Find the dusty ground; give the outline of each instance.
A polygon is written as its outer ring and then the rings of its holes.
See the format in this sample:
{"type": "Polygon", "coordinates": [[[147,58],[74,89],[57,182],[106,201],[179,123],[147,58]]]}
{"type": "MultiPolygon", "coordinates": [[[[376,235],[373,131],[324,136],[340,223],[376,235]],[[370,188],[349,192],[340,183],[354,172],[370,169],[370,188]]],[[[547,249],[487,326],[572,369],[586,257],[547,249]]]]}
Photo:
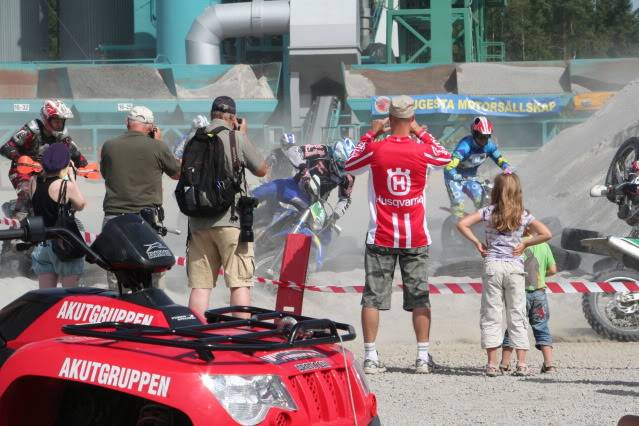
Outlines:
{"type": "Polygon", "coordinates": [[[368,376],[369,384],[378,397],[379,411],[383,424],[397,425],[452,424],[516,424],[534,425],[563,424],[614,425],[624,414],[639,413],[637,402],[639,395],[639,361],[636,356],[636,344],[601,342],[585,343],[556,343],[556,356],[559,367],[557,375],[538,374],[543,359],[535,350],[529,360],[536,374],[526,378],[507,376],[493,378],[483,377],[482,370],[485,360],[477,344],[452,343],[435,346],[432,354],[441,366],[431,375],[414,375],[409,368],[414,361],[414,346],[398,345],[385,348],[384,360],[389,368],[387,372],[376,376],[368,376]]]}

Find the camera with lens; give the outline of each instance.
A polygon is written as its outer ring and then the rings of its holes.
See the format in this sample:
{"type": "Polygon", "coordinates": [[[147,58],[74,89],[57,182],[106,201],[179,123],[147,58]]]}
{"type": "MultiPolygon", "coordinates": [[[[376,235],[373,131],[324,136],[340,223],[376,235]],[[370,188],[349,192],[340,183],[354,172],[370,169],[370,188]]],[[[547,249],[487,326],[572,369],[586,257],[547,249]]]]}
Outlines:
{"type": "Polygon", "coordinates": [[[159,206],[152,207],[146,207],[142,209],[139,213],[142,218],[161,236],[166,236],[167,232],[167,228],[163,226],[164,215],[164,211],[163,207],[159,206]]]}
{"type": "Polygon", "coordinates": [[[240,228],[240,235],[239,242],[254,242],[253,222],[254,218],[253,213],[259,202],[256,198],[245,196],[241,196],[237,203],[237,210],[239,218],[240,228]]]}

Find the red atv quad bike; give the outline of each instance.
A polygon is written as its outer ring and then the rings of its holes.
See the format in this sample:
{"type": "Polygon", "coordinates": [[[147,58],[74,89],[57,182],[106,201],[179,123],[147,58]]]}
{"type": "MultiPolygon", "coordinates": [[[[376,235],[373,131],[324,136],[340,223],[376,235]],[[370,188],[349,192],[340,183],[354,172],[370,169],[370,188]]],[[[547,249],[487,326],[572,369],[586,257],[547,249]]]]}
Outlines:
{"type": "Polygon", "coordinates": [[[23,220],[21,229],[0,230],[0,239],[20,239],[34,243],[56,238],[65,238],[84,248],[87,260],[115,273],[120,287],[119,293],[96,288],[52,289],[30,291],[0,311],[0,425],[228,425],[377,425],[376,400],[351,353],[342,348],[340,343],[355,339],[354,327],[326,319],[317,319],[259,308],[243,306],[209,310],[203,319],[184,306],[176,305],[162,290],[151,287],[151,273],[167,269],[175,264],[174,256],[153,228],[140,215],[128,214],[111,220],[91,247],[65,229],[44,227],[41,218],[34,217],[23,220]],[[231,315],[238,312],[249,313],[251,319],[240,319],[231,315]]]}

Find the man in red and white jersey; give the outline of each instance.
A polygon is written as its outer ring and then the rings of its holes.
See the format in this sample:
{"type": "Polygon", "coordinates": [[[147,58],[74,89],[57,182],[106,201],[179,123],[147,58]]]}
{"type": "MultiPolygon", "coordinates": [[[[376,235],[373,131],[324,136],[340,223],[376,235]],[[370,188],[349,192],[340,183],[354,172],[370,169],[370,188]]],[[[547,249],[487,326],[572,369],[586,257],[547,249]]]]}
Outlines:
{"type": "Polygon", "coordinates": [[[375,346],[379,323],[379,310],[390,310],[393,278],[396,263],[398,259],[404,285],[403,309],[413,312],[413,321],[418,347],[415,368],[416,373],[428,373],[432,370],[428,352],[430,325],[430,310],[427,263],[429,246],[431,241],[427,226],[425,206],[425,193],[428,166],[444,166],[451,161],[451,155],[422,127],[415,121],[414,100],[406,95],[391,99],[388,122],[390,126],[391,135],[380,141],[374,140],[385,131],[386,120],[373,121],[372,130],[365,134],[346,164],[347,172],[369,169],[369,203],[371,215],[365,257],[366,282],[362,302],[362,324],[365,346],[364,371],[369,374],[385,371],[385,366],[379,359],[375,346]]]}

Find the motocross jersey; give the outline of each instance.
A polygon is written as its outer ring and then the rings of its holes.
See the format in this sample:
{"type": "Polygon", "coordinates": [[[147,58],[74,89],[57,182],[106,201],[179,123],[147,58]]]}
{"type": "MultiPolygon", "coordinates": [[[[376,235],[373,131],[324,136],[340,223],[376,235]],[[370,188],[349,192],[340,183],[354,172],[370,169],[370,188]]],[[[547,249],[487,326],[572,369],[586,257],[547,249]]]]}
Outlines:
{"type": "Polygon", "coordinates": [[[427,225],[425,206],[425,190],[427,182],[427,170],[429,166],[444,166],[450,162],[451,154],[442,146],[424,129],[417,140],[410,137],[390,136],[379,142],[374,141],[375,136],[371,130],[364,135],[346,164],[346,171],[353,171],[366,168],[370,168],[369,189],[370,224],[367,236],[367,244],[396,248],[414,248],[430,245],[431,241],[427,225]]]}
{"type": "Polygon", "coordinates": [[[290,177],[293,173],[293,166],[291,162],[285,152],[280,148],[275,148],[270,154],[266,160],[268,166],[270,171],[270,179],[278,179],[290,177]]]}
{"type": "Polygon", "coordinates": [[[315,144],[311,145],[293,146],[286,151],[287,156],[295,168],[299,170],[294,177],[304,189],[312,176],[317,176],[320,180],[320,197],[326,199],[334,188],[339,187],[338,197],[340,201],[345,200],[349,203],[355,179],[353,175],[340,173],[330,155],[330,148],[326,145],[315,144]]]}
{"type": "Polygon", "coordinates": [[[66,144],[70,152],[70,156],[76,167],[84,167],[88,164],[86,158],[81,154],[76,145],[68,134],[66,128],[61,136],[58,137],[45,135],[43,131],[44,126],[39,119],[35,119],[27,123],[12,136],[0,149],[0,154],[12,161],[12,168],[14,168],[16,160],[23,155],[31,156],[35,161],[41,161],[42,155],[47,146],[51,144],[60,142],[66,144]]]}
{"type": "Polygon", "coordinates": [[[488,140],[487,144],[482,147],[474,141],[472,135],[468,135],[460,140],[452,155],[452,160],[445,168],[444,174],[446,179],[452,179],[457,174],[461,174],[462,177],[476,176],[478,169],[489,157],[502,169],[506,169],[509,165],[492,139],[488,140]]]}

